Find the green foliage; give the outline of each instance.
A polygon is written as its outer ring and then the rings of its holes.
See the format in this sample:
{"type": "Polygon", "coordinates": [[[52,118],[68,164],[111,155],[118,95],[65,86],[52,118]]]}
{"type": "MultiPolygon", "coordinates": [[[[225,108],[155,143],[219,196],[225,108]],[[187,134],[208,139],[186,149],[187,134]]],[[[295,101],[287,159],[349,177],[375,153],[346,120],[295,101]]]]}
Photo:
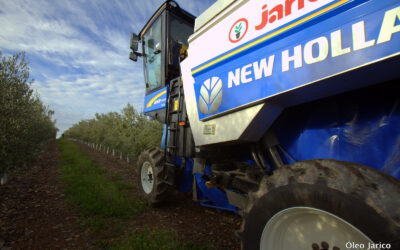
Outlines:
{"type": "Polygon", "coordinates": [[[0,148],[0,164],[1,170],[14,169],[26,165],[33,160],[43,145],[49,140],[56,137],[57,129],[55,126],[55,122],[51,119],[54,112],[43,105],[38,95],[34,93],[31,87],[32,81],[28,82],[29,76],[29,69],[27,64],[24,59],[24,53],[20,53],[9,57],[3,57],[0,50],[0,148]]]}
{"type": "Polygon", "coordinates": [[[105,114],[96,114],[94,119],[87,120],[83,120],[73,126],[63,134],[68,137],[82,140],[93,143],[99,144],[116,150],[123,153],[124,155],[128,154],[136,158],[146,148],[152,146],[158,146],[161,144],[162,130],[162,124],[153,120],[148,120],[146,116],[136,111],[132,105],[128,104],[123,109],[121,113],[113,112],[105,114]]]}
{"type": "Polygon", "coordinates": [[[110,249],[121,250],[119,249],[130,250],[142,249],[151,250],[157,250],[161,249],[166,250],[190,250],[213,249],[210,247],[203,247],[199,246],[192,242],[180,243],[177,238],[176,233],[170,231],[160,230],[151,230],[147,229],[143,231],[136,230],[131,233],[128,237],[122,240],[115,243],[111,247],[107,247],[110,249]]]}
{"type": "Polygon", "coordinates": [[[92,223],[96,227],[106,224],[101,218],[127,218],[143,210],[146,206],[144,202],[140,201],[134,201],[127,198],[126,189],[131,187],[114,181],[105,175],[105,169],[96,167],[94,161],[86,156],[84,152],[81,151],[77,145],[72,142],[65,140],[59,140],[58,142],[63,162],[61,169],[63,173],[63,180],[66,185],[66,193],[69,201],[77,207],[82,215],[96,218],[92,223]]]}
{"type": "Polygon", "coordinates": [[[235,26],[235,33],[239,33],[241,31],[242,27],[242,22],[240,22],[238,26],[235,26]]]}

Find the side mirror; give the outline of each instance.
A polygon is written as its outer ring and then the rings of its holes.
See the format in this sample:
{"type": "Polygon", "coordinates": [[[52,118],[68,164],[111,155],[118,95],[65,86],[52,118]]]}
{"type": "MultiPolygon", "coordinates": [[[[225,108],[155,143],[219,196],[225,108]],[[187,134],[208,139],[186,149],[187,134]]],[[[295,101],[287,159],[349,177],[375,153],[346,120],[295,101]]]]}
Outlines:
{"type": "Polygon", "coordinates": [[[136,53],[134,52],[130,52],[129,57],[129,59],[135,62],[137,61],[138,57],[136,53]]]}
{"type": "Polygon", "coordinates": [[[137,51],[138,50],[139,38],[135,33],[132,33],[131,36],[130,43],[130,47],[133,51],[137,51]]]}

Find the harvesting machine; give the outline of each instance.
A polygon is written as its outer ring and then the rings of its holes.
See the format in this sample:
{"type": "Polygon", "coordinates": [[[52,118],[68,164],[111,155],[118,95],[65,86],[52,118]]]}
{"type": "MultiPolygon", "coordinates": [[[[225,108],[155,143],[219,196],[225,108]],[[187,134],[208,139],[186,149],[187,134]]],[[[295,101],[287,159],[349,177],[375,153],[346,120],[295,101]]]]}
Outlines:
{"type": "Polygon", "coordinates": [[[161,148],[150,148],[141,153],[138,161],[139,175],[142,190],[149,204],[156,205],[166,199],[168,190],[172,186],[183,192],[192,192],[194,200],[204,206],[233,211],[244,218],[239,234],[243,249],[269,249],[274,250],[299,249],[332,249],[400,249],[400,2],[395,0],[219,0],[197,18],[181,8],[173,1],[167,1],[156,11],[137,36],[132,34],[130,60],[142,58],[145,78],[144,113],[165,124],[161,148]]]}

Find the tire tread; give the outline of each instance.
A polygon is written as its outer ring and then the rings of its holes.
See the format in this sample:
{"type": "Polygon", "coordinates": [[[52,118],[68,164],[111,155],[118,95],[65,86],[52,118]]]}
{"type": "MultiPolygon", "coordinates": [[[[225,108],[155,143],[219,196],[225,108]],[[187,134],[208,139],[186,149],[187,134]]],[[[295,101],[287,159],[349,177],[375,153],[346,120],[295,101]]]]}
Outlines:
{"type": "Polygon", "coordinates": [[[153,167],[154,181],[153,191],[149,194],[147,194],[140,188],[141,191],[148,204],[152,206],[157,206],[161,204],[168,196],[169,187],[163,182],[163,172],[164,168],[162,164],[162,150],[157,147],[151,147],[153,148],[148,148],[141,153],[139,157],[138,164],[138,181],[140,185],[141,167],[145,161],[149,161],[153,167]]]}
{"type": "MultiPolygon", "coordinates": [[[[400,181],[392,177],[372,168],[349,162],[345,162],[334,160],[306,160],[283,166],[279,169],[271,176],[265,176],[261,182],[259,190],[249,194],[249,200],[247,208],[243,212],[243,221],[241,229],[237,234],[242,238],[242,249],[246,249],[246,237],[248,237],[251,226],[247,224],[247,220],[254,211],[257,210],[261,199],[266,197],[275,191],[287,187],[295,188],[300,185],[320,188],[320,199],[326,199],[326,203],[335,204],[329,201],[329,196],[323,194],[324,190],[334,190],[331,192],[337,192],[356,200],[361,204],[365,204],[367,208],[376,213],[376,216],[382,218],[387,222],[384,228],[377,229],[385,232],[380,235],[387,239],[399,240],[400,230],[400,181]]],[[[307,197],[303,190],[294,190],[294,196],[307,197]]],[[[339,203],[332,210],[343,210],[339,203]]],[[[304,200],[304,205],[313,205],[312,201],[304,200]]],[[[346,219],[353,219],[350,214],[346,219]]]]}

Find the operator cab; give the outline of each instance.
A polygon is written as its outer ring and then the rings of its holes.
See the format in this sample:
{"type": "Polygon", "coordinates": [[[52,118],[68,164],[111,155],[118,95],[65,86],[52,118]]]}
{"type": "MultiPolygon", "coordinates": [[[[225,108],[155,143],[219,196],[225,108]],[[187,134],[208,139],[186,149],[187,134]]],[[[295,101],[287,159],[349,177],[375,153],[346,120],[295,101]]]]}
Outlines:
{"type": "MultiPolygon", "coordinates": [[[[146,90],[145,92],[146,98],[143,112],[161,121],[160,116],[154,117],[153,111],[158,109],[165,108],[165,106],[156,105],[152,108],[155,101],[152,99],[157,96],[156,92],[159,94],[163,93],[163,90],[169,83],[173,79],[180,76],[180,68],[179,63],[185,56],[188,45],[188,38],[193,33],[195,17],[186,11],[180,8],[176,2],[172,1],[166,1],[153,15],[140,32],[138,36],[132,32],[130,46],[132,50],[130,54],[130,59],[136,62],[139,55],[143,58],[143,64],[146,90]],[[139,43],[142,45],[142,52],[138,53],[139,43]],[[154,102],[150,103],[151,99],[154,102]],[[150,95],[152,98],[148,98],[150,95]]],[[[164,103],[161,101],[155,104],[164,103]]]]}

